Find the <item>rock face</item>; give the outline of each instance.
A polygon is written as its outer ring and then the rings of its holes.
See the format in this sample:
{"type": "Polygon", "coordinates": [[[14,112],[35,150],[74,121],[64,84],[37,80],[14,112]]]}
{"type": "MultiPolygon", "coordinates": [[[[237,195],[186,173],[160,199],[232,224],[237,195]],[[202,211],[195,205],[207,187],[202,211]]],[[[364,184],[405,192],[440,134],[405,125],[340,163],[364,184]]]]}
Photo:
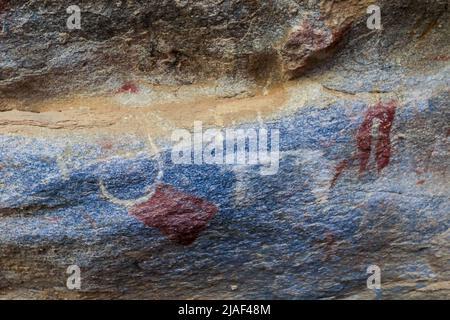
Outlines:
{"type": "Polygon", "coordinates": [[[282,56],[285,72],[291,79],[299,76],[309,68],[313,67],[330,56],[336,46],[342,38],[349,26],[349,25],[340,26],[341,29],[333,31],[323,27],[315,27],[313,21],[304,20],[301,25],[293,30],[289,35],[287,40],[282,47],[282,56]]]}
{"type": "Polygon", "coordinates": [[[366,9],[374,1],[212,1],[80,1],[81,30],[68,30],[66,22],[71,1],[0,1],[0,271],[0,298],[149,299],[171,298],[320,299],[325,298],[446,299],[450,298],[450,197],[449,20],[448,1],[380,1],[382,30],[368,30],[366,9]],[[262,161],[248,164],[215,162],[220,149],[209,150],[208,128],[225,133],[242,129],[259,137],[258,148],[267,144],[273,157],[264,163],[261,151],[252,148],[250,140],[242,149],[262,161]],[[76,264],[81,270],[81,290],[68,290],[66,268],[76,264]],[[367,288],[367,267],[374,265],[381,269],[381,289],[367,288]],[[174,161],[183,153],[189,161],[174,161]]]}

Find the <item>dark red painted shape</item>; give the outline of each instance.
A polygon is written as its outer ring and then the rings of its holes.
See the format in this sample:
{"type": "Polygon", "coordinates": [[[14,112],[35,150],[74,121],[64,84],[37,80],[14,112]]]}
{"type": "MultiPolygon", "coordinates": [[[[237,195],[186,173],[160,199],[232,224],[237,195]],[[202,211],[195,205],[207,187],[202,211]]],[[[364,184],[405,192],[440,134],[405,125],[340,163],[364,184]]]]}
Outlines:
{"type": "Polygon", "coordinates": [[[334,187],[338,179],[345,169],[347,169],[349,165],[349,161],[347,160],[343,160],[336,166],[335,170],[335,174],[331,182],[331,187],[334,187]]]}
{"type": "Polygon", "coordinates": [[[139,88],[134,84],[129,82],[130,83],[125,83],[122,87],[118,89],[117,93],[134,93],[134,94],[139,92],[139,88]]]}
{"type": "Polygon", "coordinates": [[[391,155],[391,147],[390,134],[396,111],[396,103],[392,101],[386,104],[380,103],[372,107],[370,107],[365,116],[364,120],[359,129],[356,137],[357,141],[358,154],[357,156],[360,162],[360,174],[367,170],[368,165],[372,148],[372,128],[374,120],[379,119],[380,123],[377,142],[375,149],[376,154],[375,154],[377,166],[379,172],[389,164],[391,155]]]}
{"type": "Polygon", "coordinates": [[[146,202],[132,208],[129,213],[138,219],[147,226],[157,228],[172,240],[179,244],[186,245],[192,244],[206,227],[209,221],[214,217],[218,210],[216,205],[198,197],[180,191],[169,185],[160,184],[157,188],[153,196],[146,202]]]}

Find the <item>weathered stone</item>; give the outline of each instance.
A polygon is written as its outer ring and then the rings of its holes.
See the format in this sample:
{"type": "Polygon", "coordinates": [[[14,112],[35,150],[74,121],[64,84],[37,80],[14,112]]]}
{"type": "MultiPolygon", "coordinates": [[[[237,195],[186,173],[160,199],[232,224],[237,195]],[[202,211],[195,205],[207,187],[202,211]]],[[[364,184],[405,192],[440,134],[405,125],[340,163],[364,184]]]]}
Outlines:
{"type": "Polygon", "coordinates": [[[298,77],[308,69],[315,66],[332,55],[334,50],[350,25],[343,26],[340,30],[334,31],[327,28],[314,26],[312,21],[304,20],[301,25],[293,30],[289,35],[287,40],[282,49],[283,66],[286,74],[290,78],[298,77]]]}
{"type": "Polygon", "coordinates": [[[64,298],[87,299],[110,298],[350,299],[449,298],[450,155],[449,62],[449,14],[447,1],[380,1],[383,30],[367,30],[366,7],[374,1],[113,1],[79,1],[82,12],[82,30],[66,30],[68,1],[0,1],[0,145],[0,298],[64,298]],[[205,129],[263,129],[279,131],[280,160],[277,174],[263,175],[261,165],[177,164],[172,161],[172,135],[177,128],[192,131],[199,120],[205,129]],[[70,291],[66,286],[68,266],[79,265],[82,273],[82,290],[70,291]],[[381,290],[368,290],[366,270],[371,264],[381,267],[381,290]]]}

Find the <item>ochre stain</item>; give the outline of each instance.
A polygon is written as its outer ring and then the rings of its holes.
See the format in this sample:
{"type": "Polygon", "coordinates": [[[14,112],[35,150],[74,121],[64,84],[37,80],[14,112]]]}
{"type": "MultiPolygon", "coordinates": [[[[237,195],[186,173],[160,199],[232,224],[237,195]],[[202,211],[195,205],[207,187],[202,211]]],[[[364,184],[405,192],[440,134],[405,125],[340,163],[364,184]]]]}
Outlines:
{"type": "Polygon", "coordinates": [[[423,185],[425,182],[425,180],[420,180],[415,183],[418,185],[423,185]]]}
{"type": "Polygon", "coordinates": [[[347,169],[349,165],[349,161],[347,160],[343,160],[336,166],[335,170],[335,174],[331,182],[331,187],[334,187],[338,179],[345,169],[347,169]]]}
{"type": "Polygon", "coordinates": [[[375,153],[378,173],[389,164],[391,155],[391,147],[390,134],[396,111],[396,105],[394,101],[392,101],[386,104],[381,103],[381,102],[374,106],[369,108],[359,129],[356,137],[357,141],[358,154],[357,157],[360,163],[360,173],[364,173],[367,169],[372,149],[372,128],[374,120],[377,119],[381,122],[378,129],[378,137],[375,149],[376,155],[375,153]]]}
{"type": "Polygon", "coordinates": [[[147,226],[157,228],[170,239],[181,245],[190,245],[197,239],[199,235],[206,227],[209,221],[214,217],[218,210],[217,206],[201,198],[180,191],[169,185],[160,184],[157,188],[153,196],[146,202],[135,206],[130,210],[129,214],[135,217],[147,226]]]}
{"type": "Polygon", "coordinates": [[[443,13],[444,12],[440,12],[440,14],[430,22],[424,30],[419,36],[418,38],[421,39],[428,35],[436,26],[443,13]]]}
{"type": "Polygon", "coordinates": [[[124,93],[135,94],[139,92],[139,88],[134,84],[130,82],[123,84],[117,91],[117,93],[124,93]]]}
{"type": "MultiPolygon", "coordinates": [[[[269,89],[268,95],[259,94],[251,97],[220,98],[213,96],[196,96],[196,92],[200,92],[209,87],[205,85],[195,85],[175,100],[149,100],[148,104],[139,104],[139,109],[130,103],[125,105],[116,97],[117,88],[113,89],[108,96],[71,96],[57,100],[51,98],[34,103],[29,107],[38,112],[24,112],[15,110],[7,112],[0,112],[0,133],[13,133],[35,137],[40,136],[46,137],[50,134],[54,136],[73,134],[74,130],[81,134],[88,136],[101,134],[113,137],[122,138],[124,133],[131,134],[146,138],[150,135],[155,138],[167,139],[167,124],[176,128],[192,130],[193,121],[201,121],[205,127],[226,127],[254,121],[260,113],[262,119],[269,119],[283,111],[289,98],[287,89],[283,86],[269,89]],[[144,129],[140,119],[150,122],[144,129]]],[[[174,93],[172,87],[160,88],[139,83],[139,88],[147,88],[151,91],[159,92],[158,96],[169,96],[174,93]]],[[[11,106],[17,102],[10,102],[11,106]]]]}

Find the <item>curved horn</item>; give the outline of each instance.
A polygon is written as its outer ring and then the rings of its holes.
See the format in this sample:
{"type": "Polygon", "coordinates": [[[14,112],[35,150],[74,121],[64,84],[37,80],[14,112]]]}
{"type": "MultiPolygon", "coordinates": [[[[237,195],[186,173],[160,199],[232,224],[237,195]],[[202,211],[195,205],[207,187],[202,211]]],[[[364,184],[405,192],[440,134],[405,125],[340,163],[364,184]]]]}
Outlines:
{"type": "Polygon", "coordinates": [[[106,198],[110,202],[116,205],[128,208],[149,201],[155,192],[157,183],[162,179],[164,173],[163,168],[163,162],[162,158],[161,153],[154,143],[152,138],[148,134],[148,138],[150,145],[154,152],[160,155],[157,160],[158,166],[158,172],[156,177],[154,181],[145,191],[146,195],[140,198],[131,200],[126,200],[117,198],[110,194],[106,188],[102,180],[99,181],[100,189],[102,196],[106,198]]]}

